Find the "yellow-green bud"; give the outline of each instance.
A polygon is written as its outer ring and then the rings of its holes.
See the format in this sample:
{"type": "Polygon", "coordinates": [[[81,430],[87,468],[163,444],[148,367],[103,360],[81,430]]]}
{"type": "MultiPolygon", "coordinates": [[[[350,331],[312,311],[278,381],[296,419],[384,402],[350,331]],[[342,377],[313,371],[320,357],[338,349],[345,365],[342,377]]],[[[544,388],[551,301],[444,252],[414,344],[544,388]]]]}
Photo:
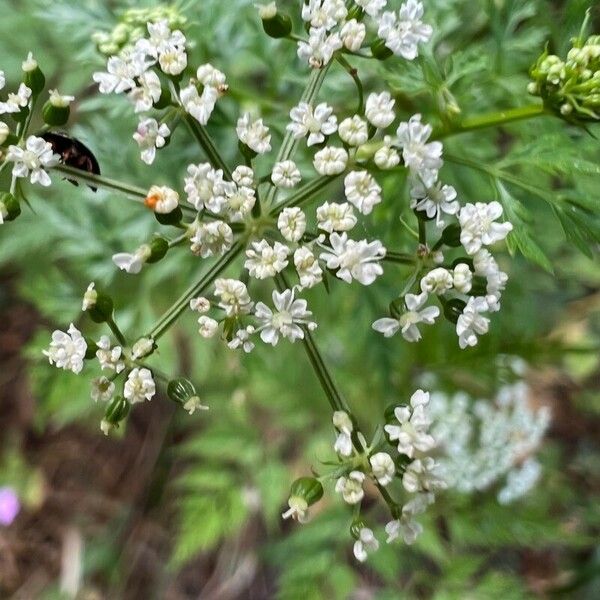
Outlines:
{"type": "Polygon", "coordinates": [[[166,254],[169,248],[168,240],[164,238],[158,236],[153,239],[149,245],[150,247],[150,255],[146,262],[150,263],[154,263],[160,261],[166,254]]]}
{"type": "Polygon", "coordinates": [[[260,16],[265,33],[274,39],[287,37],[292,32],[292,22],[289,16],[278,12],[275,1],[268,4],[256,5],[260,16]]]}
{"type": "Polygon", "coordinates": [[[302,477],[293,482],[290,489],[290,497],[298,497],[306,501],[307,505],[310,506],[320,500],[323,495],[323,488],[321,483],[316,478],[308,477],[302,477]]]}
{"type": "Polygon", "coordinates": [[[104,419],[112,425],[116,425],[126,418],[130,409],[130,405],[128,401],[121,396],[116,396],[110,403],[106,410],[104,419]]]}
{"type": "Polygon", "coordinates": [[[61,126],[67,124],[70,114],[70,103],[74,100],[74,96],[61,96],[56,89],[50,91],[50,98],[44,105],[42,109],[42,116],[46,124],[53,126],[61,126]]]}
{"type": "Polygon", "coordinates": [[[32,94],[35,95],[39,94],[45,86],[45,77],[37,62],[33,57],[32,53],[30,52],[26,60],[22,64],[22,68],[24,75],[24,83],[32,90],[32,94]]]}
{"type": "Polygon", "coordinates": [[[19,202],[15,196],[8,192],[0,192],[0,224],[4,221],[11,221],[17,218],[21,214],[21,210],[19,202]]]}

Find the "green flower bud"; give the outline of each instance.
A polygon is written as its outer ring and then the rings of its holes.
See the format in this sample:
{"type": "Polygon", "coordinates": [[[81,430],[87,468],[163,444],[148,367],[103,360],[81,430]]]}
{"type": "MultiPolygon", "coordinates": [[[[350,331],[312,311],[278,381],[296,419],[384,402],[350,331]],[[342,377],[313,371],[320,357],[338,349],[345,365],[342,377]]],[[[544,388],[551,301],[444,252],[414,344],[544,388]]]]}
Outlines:
{"type": "Polygon", "coordinates": [[[323,495],[323,488],[321,483],[316,478],[308,477],[302,477],[293,482],[290,489],[290,497],[297,497],[303,499],[310,506],[319,501],[323,495]]]}
{"type": "Polygon", "coordinates": [[[355,518],[350,527],[350,533],[353,538],[357,540],[360,538],[360,531],[366,527],[366,524],[364,520],[360,518],[355,518]]]}
{"type": "Polygon", "coordinates": [[[254,159],[257,155],[257,153],[244,143],[240,141],[238,143],[238,147],[240,152],[246,159],[250,160],[254,159]]]}
{"type": "Polygon", "coordinates": [[[104,419],[109,423],[113,425],[116,425],[125,419],[129,412],[130,408],[129,402],[121,396],[116,396],[111,401],[106,410],[104,419]]]}
{"type": "Polygon", "coordinates": [[[262,5],[256,5],[262,22],[263,28],[266,34],[275,39],[288,37],[292,30],[292,22],[289,16],[279,13],[275,2],[271,2],[270,4],[262,5]]]}
{"type": "Polygon", "coordinates": [[[155,217],[158,222],[164,225],[169,225],[178,226],[183,218],[183,213],[181,208],[179,206],[169,213],[161,213],[155,212],[155,217]]]}
{"type": "Polygon", "coordinates": [[[74,100],[74,96],[63,96],[59,94],[57,90],[51,90],[49,99],[44,105],[42,109],[42,116],[46,124],[53,126],[61,126],[67,124],[70,114],[70,103],[74,100]]]}
{"type": "Polygon", "coordinates": [[[459,247],[461,244],[460,238],[461,232],[461,228],[459,224],[453,223],[444,228],[441,237],[442,242],[447,246],[452,247],[459,247]]]}
{"type": "Polygon", "coordinates": [[[455,298],[448,301],[444,303],[444,315],[447,320],[451,322],[456,324],[466,305],[464,301],[455,298]]]}
{"type": "Polygon", "coordinates": [[[33,57],[32,53],[30,52],[26,60],[22,64],[22,69],[24,73],[24,83],[31,89],[34,96],[39,94],[44,89],[46,81],[44,75],[37,62],[33,57]]]}
{"type": "Polygon", "coordinates": [[[376,39],[370,46],[373,56],[377,59],[382,61],[385,60],[393,55],[393,52],[385,45],[385,41],[381,39],[376,39]]]}
{"type": "Polygon", "coordinates": [[[0,192],[0,224],[4,221],[11,221],[17,218],[21,213],[20,203],[14,195],[8,192],[0,192]]]}
{"type": "Polygon", "coordinates": [[[107,295],[103,293],[97,293],[95,302],[88,307],[86,311],[94,322],[99,323],[105,322],[112,318],[114,306],[112,299],[107,295]]]}
{"type": "Polygon", "coordinates": [[[153,239],[149,245],[150,247],[150,255],[146,262],[150,263],[154,263],[160,261],[166,254],[169,248],[168,240],[164,238],[158,236],[153,239]]]}
{"type": "Polygon", "coordinates": [[[194,385],[188,380],[184,378],[177,378],[169,381],[167,388],[167,394],[170,399],[181,404],[185,404],[190,398],[197,395],[194,385]]]}

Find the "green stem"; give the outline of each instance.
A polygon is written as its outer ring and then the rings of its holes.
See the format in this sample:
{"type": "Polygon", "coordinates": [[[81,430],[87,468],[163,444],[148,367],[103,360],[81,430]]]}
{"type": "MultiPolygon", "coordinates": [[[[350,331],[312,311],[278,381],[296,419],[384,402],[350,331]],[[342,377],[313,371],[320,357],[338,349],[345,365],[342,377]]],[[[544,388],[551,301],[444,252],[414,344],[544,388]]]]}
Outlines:
{"type": "Polygon", "coordinates": [[[383,259],[384,261],[398,264],[409,265],[413,265],[418,261],[414,256],[407,253],[394,252],[388,251],[383,259]]]}
{"type": "Polygon", "coordinates": [[[125,337],[118,326],[114,320],[114,319],[111,315],[106,322],[109,327],[119,342],[122,346],[126,346],[127,342],[125,337]]]}
{"type": "Polygon", "coordinates": [[[527,106],[504,110],[473,117],[467,118],[455,125],[449,125],[448,127],[439,129],[432,134],[432,138],[439,139],[453,135],[485,128],[499,126],[513,122],[542,116],[549,113],[546,112],[543,104],[536,104],[527,106]]]}
{"type": "Polygon", "coordinates": [[[338,54],[336,57],[337,62],[341,65],[352,78],[357,88],[358,96],[358,101],[357,114],[362,115],[364,110],[364,91],[362,82],[359,77],[357,69],[350,64],[342,55],[338,54]]]}
{"type": "Polygon", "coordinates": [[[282,202],[272,208],[269,214],[273,216],[277,215],[283,208],[294,206],[299,206],[311,199],[320,191],[340,176],[335,176],[322,176],[308,183],[301,187],[293,194],[289,196],[282,202]]]}
{"type": "Polygon", "coordinates": [[[418,219],[418,233],[419,243],[423,245],[426,245],[427,241],[427,237],[426,224],[424,220],[419,218],[418,219]]]}
{"type": "Polygon", "coordinates": [[[186,123],[192,134],[205,152],[209,161],[214,168],[221,169],[226,178],[227,179],[231,180],[231,171],[220,154],[213,142],[205,127],[203,126],[189,114],[186,114],[184,118],[186,123]]]}
{"type": "Polygon", "coordinates": [[[237,258],[243,248],[242,243],[238,242],[232,248],[216,262],[213,265],[198,281],[185,291],[175,303],[166,311],[153,328],[147,337],[157,340],[166,332],[188,306],[190,300],[195,296],[203,292],[226,268],[230,264],[237,258]]]}

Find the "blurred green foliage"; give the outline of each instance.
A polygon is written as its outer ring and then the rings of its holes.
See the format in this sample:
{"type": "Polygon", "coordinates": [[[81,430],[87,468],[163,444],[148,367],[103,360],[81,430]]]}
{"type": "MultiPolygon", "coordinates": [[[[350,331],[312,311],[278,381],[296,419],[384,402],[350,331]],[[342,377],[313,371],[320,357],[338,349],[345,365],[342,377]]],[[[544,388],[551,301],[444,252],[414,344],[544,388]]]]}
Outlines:
{"type": "MultiPolygon", "coordinates": [[[[429,516],[422,539],[415,547],[383,546],[366,567],[355,567],[348,548],[349,511],[329,504],[305,527],[282,525],[280,518],[290,480],[328,457],[331,440],[329,408],[299,346],[284,345],[276,352],[261,348],[250,356],[232,355],[215,343],[197,338],[192,315],[186,315],[161,347],[158,363],[163,371],[177,373],[184,364],[211,408],[210,415],[177,413],[170,426],[182,441],[167,450],[178,467],[163,493],[163,512],[173,515],[170,569],[178,569],[197,554],[237,535],[256,509],[248,497],[258,496],[266,534],[258,555],[276,574],[277,598],[344,599],[357,589],[372,590],[375,598],[527,598],[532,593],[515,568],[516,555],[525,548],[558,548],[571,581],[580,582],[568,597],[594,598],[600,596],[599,555],[581,565],[577,549],[594,545],[600,519],[597,508],[569,486],[569,470],[579,467],[584,478],[600,457],[598,448],[578,448],[574,460],[555,441],[543,451],[544,477],[537,490],[512,507],[499,507],[492,492],[472,497],[446,496],[429,516]]],[[[306,296],[321,325],[315,335],[359,420],[372,427],[388,403],[406,399],[424,375],[434,375],[437,387],[450,392],[459,388],[487,398],[503,379],[497,356],[522,356],[535,370],[556,364],[580,383],[598,370],[600,319],[592,311],[570,348],[563,337],[549,342],[548,335],[560,325],[569,326],[568,302],[598,294],[600,275],[598,267],[600,155],[595,127],[588,132],[548,117],[445,138],[444,179],[456,187],[463,202],[499,199],[516,228],[501,262],[511,277],[500,312],[478,347],[460,352],[450,323],[430,330],[418,346],[379,337],[369,327],[408,275],[391,264],[378,285],[358,290],[332,280],[329,296],[310,290],[306,296]]],[[[202,269],[201,261],[182,250],[133,278],[115,270],[109,256],[135,247],[158,227],[150,215],[116,195],[63,184],[29,194],[33,210],[0,230],[0,266],[19,273],[19,293],[51,324],[62,325],[79,318],[80,298],[90,280],[112,293],[124,331],[144,332],[202,269]]],[[[532,0],[437,0],[425,8],[436,33],[430,52],[414,63],[391,61],[372,66],[357,64],[367,91],[390,85],[405,116],[422,111],[425,120],[442,127],[460,110],[465,118],[529,104],[527,70],[548,43],[552,51],[564,51],[592,2],[532,0]]],[[[9,84],[18,75],[21,60],[32,50],[55,88],[78,98],[70,131],[96,152],[104,174],[146,187],[154,183],[180,187],[186,164],[202,160],[197,148],[182,130],[150,168],[141,163],[131,135],[137,122],[124,99],[98,95],[90,76],[104,65],[90,38],[95,31],[110,31],[124,9],[161,3],[119,0],[1,0],[0,53],[9,84]]],[[[227,74],[232,93],[209,128],[231,161],[236,156],[232,128],[239,109],[258,106],[275,133],[275,146],[282,137],[289,108],[297,101],[306,73],[295,57],[295,46],[263,36],[251,0],[180,2],[188,21],[187,38],[194,43],[191,64],[209,61],[227,74]]],[[[39,352],[47,344],[48,330],[41,330],[28,347],[30,383],[38,401],[36,422],[40,430],[82,420],[96,429],[102,413],[90,402],[86,379],[50,369],[39,352]]],[[[410,249],[411,241],[399,219],[410,216],[405,180],[395,175],[383,180],[385,201],[361,232],[399,250],[410,249]]],[[[338,108],[352,110],[352,82],[344,71],[333,67],[321,95],[338,108]]],[[[103,579],[110,586],[114,554],[101,552],[102,540],[86,554],[86,576],[103,579]]],[[[599,418],[600,402],[592,389],[590,401],[581,401],[580,412],[599,418]]],[[[297,16],[301,1],[278,2],[297,16]]],[[[86,332],[100,333],[87,321],[86,332]]],[[[327,189],[332,200],[341,190],[327,189]]]]}

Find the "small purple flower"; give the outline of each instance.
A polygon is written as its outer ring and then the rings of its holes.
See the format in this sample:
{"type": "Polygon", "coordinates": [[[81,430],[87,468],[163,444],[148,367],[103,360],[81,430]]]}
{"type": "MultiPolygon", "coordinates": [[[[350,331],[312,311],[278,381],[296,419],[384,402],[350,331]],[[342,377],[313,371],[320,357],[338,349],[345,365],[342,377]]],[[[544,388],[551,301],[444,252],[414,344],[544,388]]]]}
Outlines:
{"type": "Polygon", "coordinates": [[[14,520],[19,512],[21,507],[19,499],[17,495],[13,489],[9,487],[2,487],[0,490],[0,526],[9,526],[14,520]]]}

